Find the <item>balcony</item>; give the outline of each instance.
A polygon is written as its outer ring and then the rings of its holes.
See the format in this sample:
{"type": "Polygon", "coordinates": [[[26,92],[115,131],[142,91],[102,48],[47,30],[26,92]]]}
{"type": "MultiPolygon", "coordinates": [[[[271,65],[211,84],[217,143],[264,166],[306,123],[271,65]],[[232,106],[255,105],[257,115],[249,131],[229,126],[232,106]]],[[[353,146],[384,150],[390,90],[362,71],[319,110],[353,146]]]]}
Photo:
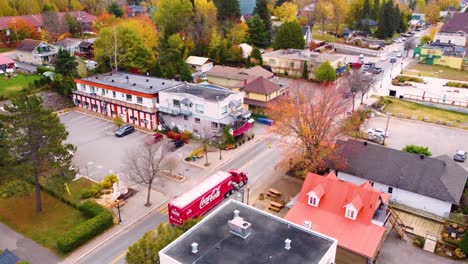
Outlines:
{"type": "Polygon", "coordinates": [[[192,115],[192,112],[189,110],[179,108],[171,107],[160,106],[158,109],[158,111],[163,113],[175,115],[183,115],[188,116],[192,115]]]}
{"type": "Polygon", "coordinates": [[[120,100],[112,99],[101,95],[97,95],[95,92],[89,93],[82,91],[77,90],[73,90],[72,93],[75,94],[84,96],[96,99],[109,103],[122,106],[124,107],[133,109],[150,113],[156,113],[157,109],[154,107],[148,107],[140,105],[134,103],[130,103],[120,100]]]}

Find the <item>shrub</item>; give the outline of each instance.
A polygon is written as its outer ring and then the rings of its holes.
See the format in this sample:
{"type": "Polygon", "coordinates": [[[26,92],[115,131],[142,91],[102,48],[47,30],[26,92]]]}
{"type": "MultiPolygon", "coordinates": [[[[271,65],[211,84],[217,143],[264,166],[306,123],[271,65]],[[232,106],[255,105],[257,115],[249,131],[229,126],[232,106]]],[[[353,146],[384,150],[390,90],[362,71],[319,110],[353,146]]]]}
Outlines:
{"type": "Polygon", "coordinates": [[[119,181],[116,175],[112,174],[109,175],[105,176],[104,180],[100,182],[99,183],[99,187],[100,185],[101,189],[107,189],[112,188],[113,184],[119,181]]]}
{"type": "Polygon", "coordinates": [[[93,184],[91,187],[83,189],[80,192],[80,198],[82,199],[86,199],[92,197],[96,197],[97,199],[100,195],[100,190],[101,192],[102,188],[100,184],[93,184]]]}
{"type": "Polygon", "coordinates": [[[8,198],[14,196],[19,196],[23,195],[29,191],[32,187],[31,185],[21,180],[15,179],[16,180],[11,180],[0,186],[0,198],[8,198]]]}
{"type": "Polygon", "coordinates": [[[166,135],[167,135],[168,138],[176,140],[180,140],[181,138],[181,134],[173,131],[168,131],[166,135]]]}
{"type": "Polygon", "coordinates": [[[60,251],[64,253],[67,253],[87,242],[87,241],[100,234],[108,228],[113,225],[113,216],[111,212],[103,207],[95,203],[91,202],[87,202],[77,208],[86,216],[93,217],[88,220],[80,224],[67,232],[61,237],[57,240],[57,246],[60,251]]]}
{"type": "Polygon", "coordinates": [[[411,144],[410,145],[406,145],[402,150],[409,153],[420,154],[422,154],[429,157],[430,156],[432,156],[432,154],[429,150],[428,147],[419,146],[411,144]]]}
{"type": "Polygon", "coordinates": [[[189,141],[190,137],[188,135],[182,134],[181,133],[180,140],[181,140],[185,143],[187,144],[189,141]]]}
{"type": "Polygon", "coordinates": [[[447,86],[451,87],[464,88],[468,88],[468,83],[452,82],[447,82],[446,85],[447,86]]]}
{"type": "Polygon", "coordinates": [[[407,81],[420,83],[424,83],[424,80],[420,78],[416,77],[408,76],[398,75],[398,76],[394,78],[399,81],[397,82],[403,82],[407,81]]]}
{"type": "Polygon", "coordinates": [[[35,68],[37,69],[37,73],[42,75],[45,72],[49,71],[56,72],[52,69],[50,69],[44,66],[39,65],[35,68]]]}
{"type": "Polygon", "coordinates": [[[417,235],[413,241],[413,245],[417,247],[422,248],[424,247],[425,239],[422,237],[418,236],[417,235]]]}
{"type": "Polygon", "coordinates": [[[462,239],[459,245],[459,247],[463,253],[468,254],[468,236],[465,232],[465,234],[462,239]]]}
{"type": "Polygon", "coordinates": [[[188,131],[185,131],[181,134],[184,136],[188,137],[189,139],[193,139],[193,134],[188,131]]]}

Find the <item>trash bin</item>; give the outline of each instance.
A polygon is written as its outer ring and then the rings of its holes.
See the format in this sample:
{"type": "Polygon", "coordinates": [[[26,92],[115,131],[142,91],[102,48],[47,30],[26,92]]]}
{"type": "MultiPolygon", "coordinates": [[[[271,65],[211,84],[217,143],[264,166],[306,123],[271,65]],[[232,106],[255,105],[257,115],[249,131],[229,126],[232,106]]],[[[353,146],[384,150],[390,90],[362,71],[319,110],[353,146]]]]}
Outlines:
{"type": "Polygon", "coordinates": [[[194,156],[192,156],[192,161],[195,161],[196,159],[196,157],[194,156]]]}

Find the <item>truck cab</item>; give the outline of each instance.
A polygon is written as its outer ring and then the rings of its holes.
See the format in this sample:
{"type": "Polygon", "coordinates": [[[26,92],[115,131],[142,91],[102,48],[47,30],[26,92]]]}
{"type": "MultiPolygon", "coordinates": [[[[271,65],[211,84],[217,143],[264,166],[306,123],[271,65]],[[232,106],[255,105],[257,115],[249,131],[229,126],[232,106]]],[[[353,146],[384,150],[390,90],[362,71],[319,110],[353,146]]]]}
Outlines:
{"type": "Polygon", "coordinates": [[[238,187],[236,188],[239,188],[243,186],[248,183],[248,179],[247,174],[239,170],[235,169],[234,169],[229,172],[231,174],[232,178],[232,180],[236,183],[238,187]]]}

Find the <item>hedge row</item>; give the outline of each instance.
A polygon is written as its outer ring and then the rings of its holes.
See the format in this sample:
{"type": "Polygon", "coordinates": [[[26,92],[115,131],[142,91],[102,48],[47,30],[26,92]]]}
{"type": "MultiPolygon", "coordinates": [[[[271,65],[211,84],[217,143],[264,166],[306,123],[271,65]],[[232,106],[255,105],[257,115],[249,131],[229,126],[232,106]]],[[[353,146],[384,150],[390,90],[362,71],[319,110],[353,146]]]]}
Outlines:
{"type": "Polygon", "coordinates": [[[447,82],[446,85],[447,86],[451,87],[464,88],[468,88],[468,83],[452,82],[447,82]]]}
{"type": "Polygon", "coordinates": [[[92,217],[88,220],[80,224],[64,234],[61,238],[58,239],[57,244],[58,249],[63,253],[67,253],[75,249],[85,243],[89,240],[100,234],[113,225],[113,216],[111,212],[97,203],[88,201],[79,206],[78,208],[86,217],[92,217]]]}
{"type": "Polygon", "coordinates": [[[419,83],[424,83],[424,80],[420,78],[416,77],[408,76],[399,75],[394,79],[396,79],[400,82],[404,82],[407,81],[419,83]]]}

